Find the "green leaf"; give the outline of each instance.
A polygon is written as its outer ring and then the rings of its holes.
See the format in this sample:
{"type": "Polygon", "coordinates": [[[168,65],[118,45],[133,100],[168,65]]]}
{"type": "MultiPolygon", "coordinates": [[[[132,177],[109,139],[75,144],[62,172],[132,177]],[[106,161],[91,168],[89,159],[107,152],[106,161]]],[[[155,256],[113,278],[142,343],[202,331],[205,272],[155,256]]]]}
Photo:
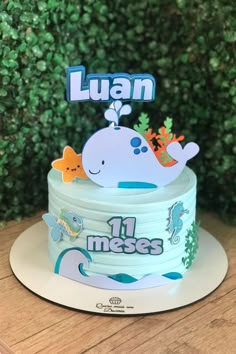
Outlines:
{"type": "Polygon", "coordinates": [[[139,123],[140,124],[135,124],[134,127],[135,130],[145,137],[144,134],[148,132],[149,128],[149,120],[150,120],[147,114],[145,113],[141,113],[141,114],[138,119],[139,123]]]}
{"type": "Polygon", "coordinates": [[[164,122],[164,125],[166,129],[166,132],[169,133],[171,132],[172,125],[173,123],[173,119],[169,117],[167,117],[164,122]]]}

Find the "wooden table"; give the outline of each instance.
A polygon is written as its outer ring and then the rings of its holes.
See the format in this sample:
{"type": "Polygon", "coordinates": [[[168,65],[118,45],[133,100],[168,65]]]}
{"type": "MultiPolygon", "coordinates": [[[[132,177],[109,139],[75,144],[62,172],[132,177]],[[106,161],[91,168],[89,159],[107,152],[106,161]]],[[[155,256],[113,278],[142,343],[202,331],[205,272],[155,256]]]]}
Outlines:
{"type": "Polygon", "coordinates": [[[34,217],[18,222],[11,222],[0,231],[1,244],[0,249],[0,353],[48,353],[53,354],[64,353],[130,353],[193,354],[198,353],[231,354],[236,353],[236,227],[226,225],[216,216],[212,214],[204,214],[200,216],[202,226],[214,235],[223,245],[228,255],[229,261],[229,269],[226,279],[219,288],[206,298],[196,303],[181,309],[153,315],[124,317],[114,317],[89,314],[65,308],[42,299],[29,291],[17,281],[10,268],[8,259],[11,246],[18,235],[30,226],[41,219],[41,213],[34,217]]]}

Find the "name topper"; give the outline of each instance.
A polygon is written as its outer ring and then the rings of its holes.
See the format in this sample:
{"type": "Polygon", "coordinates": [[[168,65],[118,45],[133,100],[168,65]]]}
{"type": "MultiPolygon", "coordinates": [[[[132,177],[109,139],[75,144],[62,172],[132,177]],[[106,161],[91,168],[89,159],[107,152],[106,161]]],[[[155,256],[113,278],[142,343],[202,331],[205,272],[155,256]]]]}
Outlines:
{"type": "Polygon", "coordinates": [[[153,101],[155,98],[155,93],[156,85],[155,78],[150,74],[134,74],[130,75],[126,73],[102,74],[97,74],[95,73],[86,75],[86,70],[84,66],[80,65],[80,66],[69,67],[66,69],[67,81],[67,99],[69,102],[84,101],[89,101],[108,102],[116,100],[143,101],[153,101]]]}

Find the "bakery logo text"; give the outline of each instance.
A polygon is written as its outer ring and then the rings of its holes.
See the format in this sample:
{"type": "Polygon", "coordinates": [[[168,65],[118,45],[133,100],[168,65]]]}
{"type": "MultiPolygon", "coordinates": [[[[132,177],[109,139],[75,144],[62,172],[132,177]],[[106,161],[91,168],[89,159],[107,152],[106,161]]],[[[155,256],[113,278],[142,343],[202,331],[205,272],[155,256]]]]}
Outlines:
{"type": "Polygon", "coordinates": [[[125,313],[127,309],[128,310],[133,310],[134,308],[134,306],[126,306],[122,304],[121,305],[122,301],[121,298],[117,297],[113,297],[109,299],[109,304],[106,302],[104,305],[102,302],[96,303],[96,308],[104,312],[109,313],[125,313]]]}
{"type": "Polygon", "coordinates": [[[107,222],[111,229],[111,237],[96,235],[91,235],[87,236],[87,250],[95,252],[103,252],[124,253],[129,254],[138,253],[143,255],[148,254],[155,255],[159,255],[163,253],[163,240],[158,238],[153,239],[141,238],[136,239],[135,237],[136,217],[129,217],[125,218],[118,216],[110,218],[107,222]]]}

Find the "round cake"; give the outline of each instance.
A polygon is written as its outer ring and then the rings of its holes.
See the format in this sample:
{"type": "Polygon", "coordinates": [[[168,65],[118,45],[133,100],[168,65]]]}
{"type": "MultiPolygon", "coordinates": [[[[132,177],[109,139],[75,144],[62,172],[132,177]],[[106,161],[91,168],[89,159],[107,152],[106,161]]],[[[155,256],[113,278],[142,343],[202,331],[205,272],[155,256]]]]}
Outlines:
{"type": "Polygon", "coordinates": [[[54,234],[49,229],[48,248],[50,261],[56,268],[58,260],[66,251],[75,249],[82,250],[89,260],[80,271],[86,276],[107,276],[111,277],[117,275],[120,281],[126,282],[127,277],[137,280],[152,274],[170,277],[177,274],[181,277],[191,265],[195,256],[197,248],[197,228],[195,222],[196,200],[196,176],[190,168],[185,167],[182,173],[171,183],[167,186],[159,189],[155,188],[143,189],[102,188],[90,180],[75,179],[72,183],[63,183],[60,172],[54,169],[49,172],[48,178],[49,200],[49,213],[55,216],[56,226],[54,234]]]}
{"type": "Polygon", "coordinates": [[[150,119],[147,114],[141,113],[136,124],[131,128],[120,124],[122,116],[130,115],[132,111],[131,105],[125,102],[129,99],[136,101],[153,101],[155,96],[155,78],[148,74],[131,75],[122,73],[101,75],[97,74],[88,75],[85,79],[85,68],[81,66],[67,68],[67,98],[70,102],[74,101],[95,100],[109,102],[109,106],[104,112],[104,117],[108,125],[94,132],[83,145],[82,152],[78,154],[68,145],[64,148],[62,157],[53,161],[48,177],[49,201],[49,212],[42,216],[49,228],[49,255],[55,273],[83,284],[105,289],[133,290],[164,285],[180,279],[193,262],[198,248],[198,226],[195,222],[196,200],[196,177],[192,170],[186,167],[187,162],[199,153],[199,146],[194,142],[179,144],[185,137],[172,132],[173,119],[167,116],[162,126],[156,132],[150,125],[150,119]]]}

